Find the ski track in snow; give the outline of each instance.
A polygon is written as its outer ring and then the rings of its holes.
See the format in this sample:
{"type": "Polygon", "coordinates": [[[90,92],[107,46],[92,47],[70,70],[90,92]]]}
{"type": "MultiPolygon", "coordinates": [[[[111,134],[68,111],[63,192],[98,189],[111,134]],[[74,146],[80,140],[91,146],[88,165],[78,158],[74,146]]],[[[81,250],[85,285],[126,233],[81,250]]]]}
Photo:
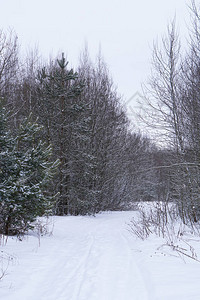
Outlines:
{"type": "MultiPolygon", "coordinates": [[[[158,250],[164,241],[155,236],[143,241],[139,240],[129,233],[127,224],[136,212],[108,212],[99,214],[95,217],[55,217],[53,236],[42,236],[40,246],[38,239],[34,236],[28,236],[21,242],[15,238],[9,238],[7,244],[0,248],[7,258],[10,254],[13,259],[9,264],[6,276],[0,282],[0,300],[200,300],[200,280],[199,263],[192,260],[183,260],[172,251],[166,249],[158,250]]],[[[200,245],[198,240],[193,242],[198,253],[200,253],[200,245]]]]}
{"type": "MultiPolygon", "coordinates": [[[[127,238],[128,232],[126,228],[127,215],[131,220],[132,212],[126,213],[123,219],[119,213],[107,213],[107,217],[103,214],[96,217],[66,217],[56,218],[55,229],[53,234],[54,238],[46,237],[41,240],[41,245],[36,252],[32,250],[30,257],[15,267],[15,272],[24,272],[24,284],[15,282],[2,299],[0,289],[0,300],[16,300],[20,299],[31,300],[127,300],[152,300],[151,293],[147,282],[134,261],[134,257],[127,238]],[[63,223],[57,226],[59,222],[63,223]]],[[[14,278],[16,274],[13,272],[10,276],[14,278]]]]}
{"type": "Polygon", "coordinates": [[[127,248],[129,252],[129,257],[131,257],[131,261],[132,265],[131,264],[132,269],[138,270],[137,271],[137,277],[140,277],[142,281],[143,279],[144,285],[144,287],[147,292],[147,296],[148,295],[146,299],[153,300],[157,300],[155,292],[154,284],[151,279],[151,276],[149,276],[148,271],[145,269],[144,271],[143,269],[137,262],[137,258],[136,258],[131,250],[131,248],[132,242],[131,244],[129,240],[130,236],[128,239],[127,235],[123,234],[123,237],[127,244],[127,248]]]}

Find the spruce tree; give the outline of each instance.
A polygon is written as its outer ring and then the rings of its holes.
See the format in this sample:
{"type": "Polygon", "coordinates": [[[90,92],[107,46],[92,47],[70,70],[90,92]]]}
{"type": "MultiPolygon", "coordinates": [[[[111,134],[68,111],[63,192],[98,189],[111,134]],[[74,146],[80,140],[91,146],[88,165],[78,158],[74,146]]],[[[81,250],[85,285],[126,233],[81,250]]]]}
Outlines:
{"type": "Polygon", "coordinates": [[[17,234],[25,231],[32,226],[30,225],[37,217],[49,212],[54,204],[54,196],[46,194],[45,189],[55,173],[58,162],[50,162],[51,148],[37,138],[37,134],[43,128],[35,122],[33,123],[27,118],[21,125],[16,136],[12,136],[8,130],[5,110],[2,106],[0,109],[0,232],[4,234],[17,234]]]}

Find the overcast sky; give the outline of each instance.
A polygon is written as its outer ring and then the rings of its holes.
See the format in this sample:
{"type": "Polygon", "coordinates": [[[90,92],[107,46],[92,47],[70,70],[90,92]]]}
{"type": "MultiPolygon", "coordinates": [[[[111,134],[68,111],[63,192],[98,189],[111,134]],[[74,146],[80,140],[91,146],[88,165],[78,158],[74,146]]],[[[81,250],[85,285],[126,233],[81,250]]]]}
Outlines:
{"type": "Polygon", "coordinates": [[[24,49],[38,45],[41,53],[47,58],[51,52],[54,56],[59,52],[65,52],[71,65],[76,65],[81,50],[87,41],[92,58],[97,53],[100,45],[104,58],[108,65],[114,81],[118,87],[118,91],[128,100],[136,91],[140,91],[140,85],[148,76],[150,72],[150,66],[151,50],[153,41],[165,33],[168,22],[176,15],[177,23],[182,36],[186,34],[186,25],[189,19],[187,5],[191,1],[181,0],[83,0],[0,0],[0,29],[14,28],[19,38],[20,43],[24,49]]]}

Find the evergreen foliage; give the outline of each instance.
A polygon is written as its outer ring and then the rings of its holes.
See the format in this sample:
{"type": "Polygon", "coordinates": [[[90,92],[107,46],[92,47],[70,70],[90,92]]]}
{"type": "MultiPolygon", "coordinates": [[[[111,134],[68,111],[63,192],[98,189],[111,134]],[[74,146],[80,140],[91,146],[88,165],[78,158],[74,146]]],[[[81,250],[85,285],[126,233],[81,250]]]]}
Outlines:
{"type": "Polygon", "coordinates": [[[47,194],[45,190],[48,184],[52,179],[58,165],[58,161],[54,162],[50,162],[51,148],[37,138],[37,135],[42,128],[36,122],[32,123],[30,119],[26,119],[21,125],[16,136],[12,136],[6,127],[7,121],[5,109],[1,106],[0,111],[0,232],[4,234],[15,234],[23,232],[30,228],[33,221],[39,216],[43,215],[51,210],[55,200],[54,196],[47,194]]]}
{"type": "Polygon", "coordinates": [[[57,214],[77,214],[77,205],[75,205],[79,198],[77,191],[77,186],[79,186],[80,177],[77,180],[76,165],[79,164],[77,144],[79,140],[84,139],[84,131],[86,130],[87,124],[80,121],[80,116],[84,108],[83,104],[78,102],[77,98],[80,94],[83,88],[82,82],[78,81],[78,74],[72,70],[67,70],[68,63],[65,58],[63,53],[61,59],[59,59],[49,68],[43,68],[39,72],[38,78],[39,80],[39,84],[38,88],[39,92],[38,98],[39,104],[39,109],[38,113],[41,121],[46,129],[46,133],[49,142],[53,144],[54,148],[54,157],[59,158],[60,162],[58,177],[53,188],[60,194],[57,209],[57,214]]]}

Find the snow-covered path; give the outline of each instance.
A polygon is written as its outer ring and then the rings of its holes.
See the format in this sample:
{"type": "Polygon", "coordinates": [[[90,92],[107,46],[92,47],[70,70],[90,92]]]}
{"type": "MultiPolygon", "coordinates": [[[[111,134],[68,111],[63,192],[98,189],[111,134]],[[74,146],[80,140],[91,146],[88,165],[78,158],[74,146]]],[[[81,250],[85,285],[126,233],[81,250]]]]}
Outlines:
{"type": "MultiPolygon", "coordinates": [[[[200,264],[193,260],[182,259],[175,253],[161,247],[163,240],[156,237],[152,237],[142,242],[130,235],[127,224],[136,212],[110,212],[99,214],[95,217],[55,217],[53,235],[42,237],[40,244],[37,236],[29,236],[22,241],[9,237],[7,244],[0,247],[0,256],[10,257],[7,273],[0,282],[0,300],[170,300],[200,300],[200,264]]],[[[198,253],[200,253],[199,240],[193,242],[198,253]]],[[[3,269],[6,269],[6,260],[0,260],[4,262],[3,269]]]]}
{"type": "Polygon", "coordinates": [[[55,228],[53,234],[54,238],[46,237],[42,239],[41,246],[37,249],[33,247],[31,255],[19,262],[19,266],[15,266],[15,272],[9,276],[11,281],[15,282],[5,296],[7,300],[16,300],[20,299],[33,300],[109,300],[113,299],[118,300],[130,299],[141,300],[150,299],[148,287],[137,266],[134,261],[133,254],[129,246],[127,236],[128,234],[126,222],[132,217],[132,212],[126,213],[123,218],[121,213],[107,213],[107,217],[103,214],[96,217],[61,217],[55,219],[55,228]],[[21,273],[19,279],[14,277],[17,272],[21,273]]]}

